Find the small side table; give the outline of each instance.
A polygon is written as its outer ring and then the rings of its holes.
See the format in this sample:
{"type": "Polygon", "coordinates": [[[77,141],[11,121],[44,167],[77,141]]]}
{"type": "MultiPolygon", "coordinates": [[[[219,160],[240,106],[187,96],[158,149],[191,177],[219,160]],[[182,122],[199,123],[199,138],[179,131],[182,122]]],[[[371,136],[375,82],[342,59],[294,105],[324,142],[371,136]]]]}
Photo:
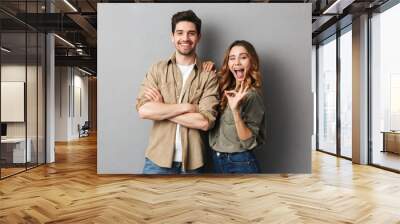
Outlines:
{"type": "Polygon", "coordinates": [[[382,152],[390,152],[398,154],[400,154],[400,131],[384,131],[380,133],[383,133],[383,148],[382,152]]]}

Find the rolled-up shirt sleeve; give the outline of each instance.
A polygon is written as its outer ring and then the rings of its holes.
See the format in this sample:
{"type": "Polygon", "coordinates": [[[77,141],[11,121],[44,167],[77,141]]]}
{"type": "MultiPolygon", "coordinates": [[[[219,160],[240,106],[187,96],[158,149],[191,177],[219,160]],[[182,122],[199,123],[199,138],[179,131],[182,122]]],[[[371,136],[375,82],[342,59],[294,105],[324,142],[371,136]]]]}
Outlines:
{"type": "Polygon", "coordinates": [[[263,126],[264,118],[265,111],[263,101],[260,95],[255,92],[249,94],[247,100],[243,106],[241,114],[242,114],[242,118],[246,125],[251,131],[253,136],[248,139],[244,140],[240,140],[241,147],[245,149],[253,149],[260,144],[257,140],[260,134],[260,130],[263,126]]]}
{"type": "Polygon", "coordinates": [[[209,129],[213,128],[214,127],[216,118],[218,113],[219,97],[219,85],[217,77],[215,73],[216,72],[209,72],[208,74],[206,73],[200,75],[208,75],[208,78],[205,85],[203,93],[200,100],[199,101],[199,113],[203,115],[208,121],[209,125],[209,129]]]}
{"type": "Polygon", "coordinates": [[[144,92],[146,88],[151,88],[149,87],[157,88],[158,90],[158,85],[157,78],[156,73],[157,75],[157,64],[153,64],[150,68],[140,86],[138,96],[137,94],[136,103],[136,110],[138,111],[141,106],[150,101],[150,100],[146,98],[144,92]]]}

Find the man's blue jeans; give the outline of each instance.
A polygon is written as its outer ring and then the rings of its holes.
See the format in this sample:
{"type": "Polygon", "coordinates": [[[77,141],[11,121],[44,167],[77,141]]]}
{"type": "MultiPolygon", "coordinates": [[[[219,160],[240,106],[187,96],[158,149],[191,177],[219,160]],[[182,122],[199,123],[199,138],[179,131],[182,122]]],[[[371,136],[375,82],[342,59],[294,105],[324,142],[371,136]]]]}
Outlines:
{"type": "Polygon", "coordinates": [[[245,173],[260,173],[260,169],[257,161],[252,151],[247,151],[235,153],[226,153],[218,152],[212,149],[213,164],[215,173],[238,173],[236,174],[245,173]]]}
{"type": "Polygon", "coordinates": [[[201,168],[193,170],[190,170],[182,171],[182,163],[180,162],[173,162],[173,164],[171,168],[167,168],[161,167],[151,161],[150,159],[146,158],[145,159],[145,163],[143,171],[143,174],[200,174],[201,168]]]}

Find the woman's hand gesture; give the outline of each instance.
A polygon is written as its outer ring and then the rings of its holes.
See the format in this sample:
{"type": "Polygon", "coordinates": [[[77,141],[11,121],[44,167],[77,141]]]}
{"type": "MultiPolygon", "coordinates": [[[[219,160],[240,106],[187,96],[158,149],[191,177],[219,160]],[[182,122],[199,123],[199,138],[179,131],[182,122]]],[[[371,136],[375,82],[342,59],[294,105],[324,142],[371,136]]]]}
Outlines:
{"type": "Polygon", "coordinates": [[[241,102],[247,94],[248,92],[248,87],[245,88],[243,82],[242,80],[239,91],[232,90],[230,91],[225,91],[224,93],[226,96],[228,100],[228,103],[232,111],[238,111],[241,102]]]}

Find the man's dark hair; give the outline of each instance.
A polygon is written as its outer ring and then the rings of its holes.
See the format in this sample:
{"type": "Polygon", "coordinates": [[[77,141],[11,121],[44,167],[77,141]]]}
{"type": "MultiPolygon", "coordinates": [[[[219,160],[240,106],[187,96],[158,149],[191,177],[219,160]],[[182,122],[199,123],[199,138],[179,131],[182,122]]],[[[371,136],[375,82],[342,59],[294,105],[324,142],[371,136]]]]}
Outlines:
{"type": "Polygon", "coordinates": [[[186,11],[176,12],[178,13],[174,14],[171,20],[172,28],[172,33],[174,33],[177,22],[178,23],[182,21],[186,21],[194,23],[196,27],[196,29],[199,35],[201,32],[201,19],[197,17],[197,16],[192,10],[188,10],[186,11]]]}

